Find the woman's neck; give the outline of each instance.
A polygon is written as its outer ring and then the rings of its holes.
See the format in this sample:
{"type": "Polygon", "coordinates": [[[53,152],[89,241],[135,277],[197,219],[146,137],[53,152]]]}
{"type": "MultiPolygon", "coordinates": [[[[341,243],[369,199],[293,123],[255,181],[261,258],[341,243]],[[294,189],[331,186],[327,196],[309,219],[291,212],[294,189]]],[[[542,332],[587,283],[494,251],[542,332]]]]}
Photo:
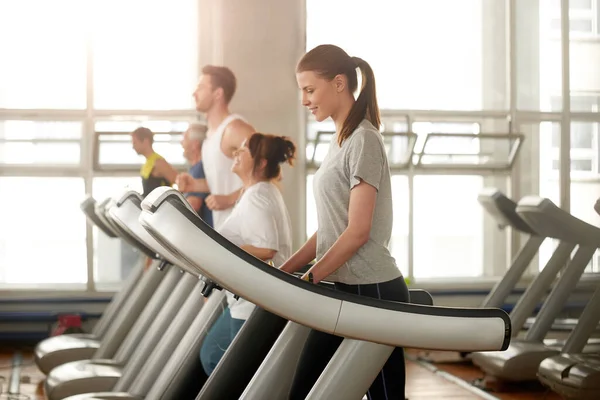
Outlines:
{"type": "Polygon", "coordinates": [[[334,122],[336,129],[336,133],[339,135],[348,116],[355,102],[354,98],[351,94],[350,96],[344,98],[337,110],[330,116],[334,122]]]}
{"type": "Polygon", "coordinates": [[[247,178],[242,178],[242,181],[244,189],[246,189],[258,183],[262,182],[266,182],[270,181],[268,179],[252,177],[245,177],[247,178]]]}

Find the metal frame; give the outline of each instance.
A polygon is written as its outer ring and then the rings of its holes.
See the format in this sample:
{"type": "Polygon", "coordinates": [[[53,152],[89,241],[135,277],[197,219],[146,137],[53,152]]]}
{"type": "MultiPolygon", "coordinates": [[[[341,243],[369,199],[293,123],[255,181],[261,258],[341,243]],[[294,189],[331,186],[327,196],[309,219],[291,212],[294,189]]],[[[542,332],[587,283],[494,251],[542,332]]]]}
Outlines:
{"type": "MultiPolygon", "coordinates": [[[[99,162],[100,156],[100,137],[104,135],[110,136],[111,135],[128,135],[128,132],[108,132],[94,131],[93,138],[94,136],[93,145],[93,165],[92,167],[95,172],[103,171],[112,172],[128,172],[130,173],[138,171],[142,164],[141,163],[129,164],[102,164],[99,162]]],[[[178,131],[166,132],[155,131],[154,134],[165,134],[173,136],[184,134],[178,131]]],[[[185,164],[172,164],[175,169],[182,170],[185,168],[185,164]]],[[[169,140],[161,143],[179,143],[179,141],[172,138],[169,140]]]]}
{"type": "Polygon", "coordinates": [[[518,134],[510,133],[506,134],[496,133],[485,133],[473,134],[467,133],[463,134],[441,133],[429,133],[424,136],[423,150],[418,155],[417,164],[413,164],[416,170],[423,169],[444,168],[452,171],[459,170],[464,170],[474,172],[479,172],[484,170],[499,171],[510,171],[516,159],[522,143],[525,138],[523,134],[518,134]],[[445,153],[427,153],[427,143],[431,142],[430,138],[462,138],[504,140],[511,142],[507,163],[496,162],[485,164],[438,163],[424,164],[422,161],[423,156],[431,155],[452,157],[453,156],[481,156],[487,154],[479,152],[478,154],[466,153],[462,154],[449,152],[445,153]]]}
{"type": "MultiPolygon", "coordinates": [[[[385,138],[403,137],[408,139],[406,163],[397,163],[389,165],[391,170],[400,172],[408,168],[411,164],[415,146],[418,138],[418,135],[412,132],[396,132],[384,131],[380,134],[385,138]]],[[[323,144],[328,142],[321,140],[324,135],[334,135],[335,132],[318,130],[314,140],[310,140],[306,139],[308,143],[312,143],[314,147],[310,160],[306,159],[306,167],[308,171],[314,173],[321,164],[315,160],[318,145],[323,144]]]]}

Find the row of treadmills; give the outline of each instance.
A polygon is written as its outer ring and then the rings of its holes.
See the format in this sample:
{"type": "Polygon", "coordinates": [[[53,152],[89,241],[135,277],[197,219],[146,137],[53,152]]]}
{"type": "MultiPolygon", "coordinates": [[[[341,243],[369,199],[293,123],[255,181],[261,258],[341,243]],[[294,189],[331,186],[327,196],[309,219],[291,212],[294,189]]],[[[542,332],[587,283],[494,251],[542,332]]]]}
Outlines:
{"type": "MultiPolygon", "coordinates": [[[[565,340],[553,340],[547,338],[559,314],[563,311],[590,261],[600,246],[600,229],[579,219],[560,209],[549,200],[529,196],[524,198],[516,204],[496,190],[490,189],[481,193],[478,200],[496,219],[499,224],[530,236],[516,256],[506,274],[485,300],[484,307],[500,306],[531,262],[544,240],[557,240],[558,245],[542,270],[531,282],[510,313],[513,337],[507,350],[502,352],[480,352],[469,355],[473,362],[489,375],[508,381],[531,381],[537,379],[566,399],[600,399],[600,341],[591,337],[597,330],[600,319],[600,283],[565,340]],[[541,301],[542,305],[524,336],[519,335],[524,327],[528,318],[541,301]],[[531,207],[537,207],[540,212],[534,215],[528,212],[531,207]]],[[[600,214],[600,200],[594,207],[600,214]]]]}
{"type": "Polygon", "coordinates": [[[49,399],[89,400],[96,399],[287,399],[302,344],[312,328],[345,338],[306,398],[341,400],[361,399],[395,346],[467,353],[484,371],[507,379],[522,380],[538,377],[547,385],[571,398],[600,397],[600,384],[595,385],[598,357],[571,353],[592,352],[594,345],[587,340],[600,321],[600,289],[594,294],[566,343],[543,341],[600,242],[600,230],[571,216],[546,199],[528,197],[516,204],[496,190],[482,193],[479,201],[499,221],[531,236],[500,283],[493,289],[481,308],[434,307],[432,297],[423,290],[411,290],[411,303],[399,303],[362,297],[334,291],[327,282],[315,285],[282,272],[242,251],[203,222],[178,191],[162,186],[143,200],[137,192],[127,190],[98,204],[91,196],[80,205],[89,220],[109,237],[128,242],[155,261],[152,268],[144,271],[142,259],[89,334],[71,334],[52,337],[39,343],[34,354],[38,368],[46,374],[45,391],[49,399]],[[203,379],[198,353],[206,334],[226,306],[224,288],[258,305],[208,379],[203,379]],[[561,241],[545,268],[532,283],[509,315],[500,308],[547,237],[561,241]],[[551,290],[524,340],[515,338],[551,286],[551,290]]]}

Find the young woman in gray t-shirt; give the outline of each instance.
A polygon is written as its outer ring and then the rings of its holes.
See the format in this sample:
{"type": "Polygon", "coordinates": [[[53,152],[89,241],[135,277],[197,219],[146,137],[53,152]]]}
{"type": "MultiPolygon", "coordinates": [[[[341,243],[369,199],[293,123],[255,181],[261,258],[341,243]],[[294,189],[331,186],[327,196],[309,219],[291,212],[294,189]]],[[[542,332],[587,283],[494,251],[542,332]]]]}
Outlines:
{"type": "MultiPolygon", "coordinates": [[[[280,269],[289,273],[297,271],[316,258],[316,263],[302,278],[317,283],[322,280],[335,282],[335,289],[359,295],[402,302],[409,302],[409,292],[402,275],[388,249],[393,224],[391,182],[389,167],[382,136],[379,132],[380,118],[373,72],[368,63],[358,57],[350,57],[344,50],[332,45],[320,45],[304,55],[297,67],[297,80],[302,93],[302,104],[308,108],[319,122],[331,117],[337,127],[328,152],[314,178],[314,191],[318,220],[318,230],[280,269]],[[362,85],[358,98],[353,98],[358,87],[357,68],[362,72],[362,85]]],[[[295,376],[290,399],[304,399],[339,346],[343,338],[312,330],[303,349],[295,376]]],[[[405,369],[403,348],[396,348],[367,392],[368,399],[405,399],[405,369]]]]}

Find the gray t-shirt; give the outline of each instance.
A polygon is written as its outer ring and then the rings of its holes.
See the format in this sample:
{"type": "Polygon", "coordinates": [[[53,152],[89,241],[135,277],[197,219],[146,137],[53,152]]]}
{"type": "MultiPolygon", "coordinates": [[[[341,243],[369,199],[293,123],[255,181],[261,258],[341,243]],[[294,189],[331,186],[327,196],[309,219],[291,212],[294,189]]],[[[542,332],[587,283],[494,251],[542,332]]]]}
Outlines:
{"type": "Polygon", "coordinates": [[[388,162],[381,134],[368,120],[363,120],[349,138],[344,141],[341,147],[337,144],[337,135],[333,136],[326,156],[314,177],[314,193],[316,204],[318,222],[317,241],[317,261],[325,254],[347,227],[350,195],[351,189],[361,182],[359,178],[377,189],[377,196],[369,239],[350,260],[325,280],[350,284],[368,284],[385,282],[402,276],[388,249],[393,223],[391,180],[388,162]]]}

